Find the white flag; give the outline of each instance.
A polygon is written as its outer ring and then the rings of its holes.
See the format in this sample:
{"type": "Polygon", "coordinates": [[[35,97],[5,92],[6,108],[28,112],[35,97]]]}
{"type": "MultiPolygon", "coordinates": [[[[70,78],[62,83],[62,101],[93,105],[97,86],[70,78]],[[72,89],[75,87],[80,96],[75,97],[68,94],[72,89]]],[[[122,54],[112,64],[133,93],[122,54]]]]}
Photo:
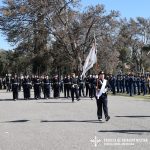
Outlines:
{"type": "Polygon", "coordinates": [[[97,55],[96,57],[97,54],[96,45],[97,44],[93,43],[92,47],[85,61],[83,68],[82,76],[85,76],[86,73],[89,69],[93,67],[93,66],[97,61],[97,55]]]}

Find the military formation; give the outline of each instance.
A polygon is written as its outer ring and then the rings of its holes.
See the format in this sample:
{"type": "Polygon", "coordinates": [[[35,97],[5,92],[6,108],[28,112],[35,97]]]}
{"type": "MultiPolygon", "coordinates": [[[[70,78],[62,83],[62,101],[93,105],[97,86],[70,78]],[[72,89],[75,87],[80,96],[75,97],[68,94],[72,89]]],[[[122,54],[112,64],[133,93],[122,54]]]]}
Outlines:
{"type": "Polygon", "coordinates": [[[136,74],[131,73],[123,75],[119,74],[116,76],[110,75],[108,78],[110,86],[111,86],[111,90],[114,95],[117,93],[125,93],[131,95],[129,96],[138,95],[143,95],[143,96],[147,94],[150,94],[150,74],[145,75],[143,74],[136,74]]]}
{"type": "MultiPolygon", "coordinates": [[[[98,76],[96,75],[90,75],[86,77],[77,76],[73,73],[74,74],[63,76],[65,77],[59,77],[57,74],[50,78],[48,75],[38,76],[29,76],[25,75],[25,76],[10,75],[6,75],[6,77],[2,78],[0,78],[0,89],[6,89],[9,93],[9,91],[13,93],[13,99],[15,100],[19,99],[18,93],[22,90],[23,92],[24,99],[31,99],[31,90],[35,91],[34,92],[34,99],[42,99],[40,98],[48,99],[53,97],[54,98],[58,98],[60,97],[60,93],[64,93],[62,95],[66,98],[71,98],[73,103],[75,99],[79,101],[81,97],[90,97],[92,100],[95,96],[97,84],[97,80],[98,76]],[[44,97],[41,97],[41,96],[43,92],[44,97]]],[[[109,83],[109,91],[111,91],[114,95],[118,93],[125,93],[131,95],[129,96],[138,95],[143,95],[150,94],[150,75],[146,75],[148,76],[137,74],[139,75],[135,75],[132,73],[124,75],[121,74],[115,75],[110,74],[105,76],[109,83]]]]}

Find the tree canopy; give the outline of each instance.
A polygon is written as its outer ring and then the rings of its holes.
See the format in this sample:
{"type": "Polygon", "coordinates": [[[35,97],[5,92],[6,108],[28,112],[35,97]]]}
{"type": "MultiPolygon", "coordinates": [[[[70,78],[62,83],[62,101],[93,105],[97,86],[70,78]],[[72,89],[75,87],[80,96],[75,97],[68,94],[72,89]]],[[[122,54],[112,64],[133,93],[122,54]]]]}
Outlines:
{"type": "MultiPolygon", "coordinates": [[[[108,13],[103,5],[99,4],[95,6],[90,6],[87,8],[81,10],[80,1],[70,0],[38,0],[40,1],[32,0],[4,0],[3,4],[0,8],[0,29],[10,43],[16,45],[16,48],[11,51],[0,51],[0,63],[2,64],[0,70],[1,74],[17,72],[19,74],[30,74],[55,73],[64,74],[74,72],[81,73],[84,62],[94,40],[94,34],[97,42],[97,53],[99,68],[104,70],[108,73],[113,73],[120,69],[124,72],[129,71],[140,72],[143,70],[150,71],[150,51],[149,47],[150,41],[150,19],[139,17],[135,19],[131,18],[129,21],[125,18],[121,18],[119,12],[114,10],[108,13]]],[[[97,69],[93,68],[90,73],[96,73],[97,69]]]]}

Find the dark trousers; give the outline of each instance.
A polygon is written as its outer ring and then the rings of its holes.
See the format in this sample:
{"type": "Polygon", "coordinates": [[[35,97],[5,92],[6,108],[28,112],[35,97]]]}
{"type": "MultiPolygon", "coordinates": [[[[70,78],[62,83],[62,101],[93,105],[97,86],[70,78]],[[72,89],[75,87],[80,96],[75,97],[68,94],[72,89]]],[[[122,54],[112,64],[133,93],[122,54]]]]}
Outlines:
{"type": "Polygon", "coordinates": [[[138,95],[140,95],[140,87],[141,86],[137,85],[138,95]]]}
{"type": "Polygon", "coordinates": [[[86,89],[86,96],[88,96],[89,90],[89,85],[85,85],[86,89]]]}
{"type": "Polygon", "coordinates": [[[73,102],[74,100],[74,93],[76,95],[76,99],[79,99],[79,96],[78,89],[74,88],[71,88],[71,97],[73,102]]]}
{"type": "Polygon", "coordinates": [[[64,97],[66,97],[67,93],[67,85],[64,84],[64,97]]]}
{"type": "Polygon", "coordinates": [[[127,94],[129,93],[129,88],[127,84],[125,86],[127,94]]]}
{"type": "Polygon", "coordinates": [[[79,95],[81,98],[81,92],[83,96],[85,96],[84,92],[84,88],[85,87],[81,86],[79,88],[79,95]]]}
{"type": "Polygon", "coordinates": [[[103,107],[104,114],[106,119],[107,116],[108,118],[108,109],[107,102],[108,102],[107,98],[107,94],[102,94],[100,98],[99,96],[99,99],[96,99],[97,105],[97,116],[101,118],[102,118],[102,109],[103,107]]]}
{"type": "Polygon", "coordinates": [[[70,94],[71,88],[69,84],[67,87],[67,97],[70,97],[70,94]]]}
{"type": "Polygon", "coordinates": [[[39,86],[35,86],[34,89],[34,95],[35,99],[40,98],[41,98],[41,87],[39,86]]]}
{"type": "Polygon", "coordinates": [[[14,101],[16,99],[18,99],[18,91],[13,91],[13,97],[14,101]]]}
{"type": "Polygon", "coordinates": [[[133,93],[133,89],[132,85],[129,85],[129,93],[131,97],[133,93]]]}
{"type": "Polygon", "coordinates": [[[50,88],[44,88],[44,98],[50,98],[50,88]]]}
{"type": "Polygon", "coordinates": [[[112,92],[115,96],[116,92],[115,85],[113,85],[112,88],[112,92]]]}
{"type": "Polygon", "coordinates": [[[30,88],[25,88],[23,89],[24,95],[24,99],[29,99],[30,97],[30,88]]]}
{"type": "Polygon", "coordinates": [[[53,92],[53,97],[56,98],[58,98],[60,96],[60,92],[59,89],[60,91],[59,87],[54,87],[53,90],[54,94],[53,92]]]}

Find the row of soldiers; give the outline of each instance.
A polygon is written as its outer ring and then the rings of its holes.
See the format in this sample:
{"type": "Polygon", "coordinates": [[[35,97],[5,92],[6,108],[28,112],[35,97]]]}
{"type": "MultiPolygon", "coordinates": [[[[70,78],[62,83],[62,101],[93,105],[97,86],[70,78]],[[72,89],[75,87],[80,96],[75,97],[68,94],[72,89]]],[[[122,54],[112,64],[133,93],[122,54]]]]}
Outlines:
{"type": "Polygon", "coordinates": [[[131,73],[129,74],[123,75],[119,74],[116,76],[110,75],[108,78],[109,82],[111,86],[111,89],[113,94],[120,93],[126,93],[130,95],[130,96],[134,95],[138,95],[142,94],[143,95],[150,94],[150,75],[144,76],[146,75],[141,75],[139,74],[135,75],[131,73]]]}
{"type": "MultiPolygon", "coordinates": [[[[27,76],[21,77],[17,77],[17,75],[13,75],[15,76],[6,76],[5,81],[6,79],[6,85],[5,89],[7,89],[7,91],[12,91],[13,93],[13,98],[14,100],[18,99],[18,92],[22,90],[20,89],[23,89],[24,99],[30,99],[31,97],[31,90],[33,87],[34,93],[34,98],[36,99],[40,99],[41,97],[41,93],[43,92],[45,100],[51,97],[51,92],[53,89],[53,97],[56,98],[60,97],[60,92],[63,92],[63,89],[66,93],[66,84],[65,84],[62,82],[66,79],[65,78],[61,80],[58,76],[59,75],[56,75],[52,78],[50,79],[48,75],[42,76],[41,77],[37,76],[31,77],[27,76]]],[[[72,80],[69,82],[70,86],[69,96],[68,96],[69,98],[71,93],[72,100],[74,103],[74,95],[76,95],[77,100],[81,100],[79,99],[78,86],[78,81],[74,74],[70,79],[72,80]]]]}
{"type": "MultiPolygon", "coordinates": [[[[71,97],[73,102],[74,100],[74,96],[76,96],[76,99],[79,100],[81,96],[86,97],[88,97],[87,96],[91,98],[95,97],[97,82],[97,75],[90,75],[84,78],[84,80],[80,75],[79,77],[74,74],[70,75],[68,75],[61,79],[56,75],[50,79],[48,75],[42,76],[41,77],[37,76],[31,77],[27,76],[21,77],[17,77],[17,75],[11,77],[6,75],[5,80],[5,84],[7,91],[13,91],[13,98],[14,100],[18,99],[18,93],[22,88],[24,95],[24,99],[30,99],[31,95],[30,92],[32,87],[34,91],[34,98],[36,99],[40,99],[41,97],[41,93],[43,92],[45,100],[46,99],[52,97],[50,94],[53,89],[53,97],[56,98],[60,97],[60,92],[64,92],[64,97],[67,98],[71,97]]],[[[134,94],[140,95],[142,93],[143,95],[148,94],[150,94],[150,75],[146,77],[144,76],[139,76],[141,75],[136,76],[132,74],[126,75],[122,75],[118,74],[117,77],[111,74],[107,76],[106,77],[109,82],[109,88],[112,92],[113,94],[120,93],[125,93],[125,92],[131,96],[134,94]]]]}

